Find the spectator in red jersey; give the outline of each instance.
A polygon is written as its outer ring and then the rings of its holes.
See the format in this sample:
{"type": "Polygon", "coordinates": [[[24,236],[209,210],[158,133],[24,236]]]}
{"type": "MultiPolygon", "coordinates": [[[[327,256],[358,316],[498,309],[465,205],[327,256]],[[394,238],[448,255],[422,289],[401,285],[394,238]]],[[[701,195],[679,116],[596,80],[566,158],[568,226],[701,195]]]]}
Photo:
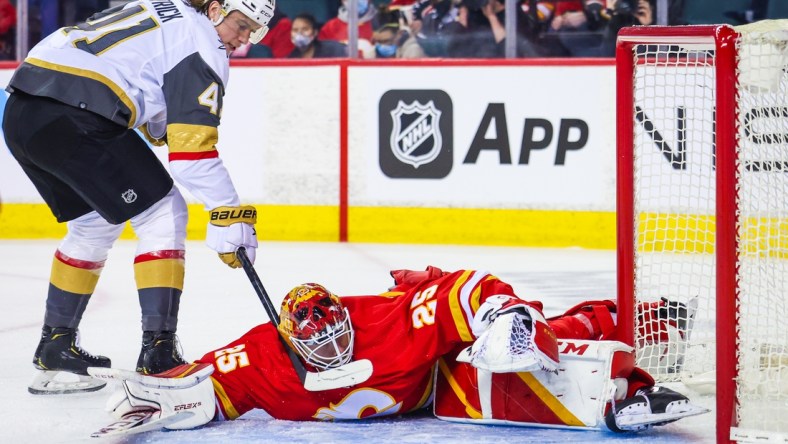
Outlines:
{"type": "Polygon", "coordinates": [[[327,40],[321,40],[317,38],[318,32],[317,23],[315,17],[307,13],[303,13],[296,16],[292,22],[290,38],[294,48],[289,55],[289,58],[330,58],[347,57],[348,53],[346,45],[337,41],[327,40]]]}
{"type": "MultiPolygon", "coordinates": [[[[347,0],[343,0],[343,4],[339,8],[337,17],[332,18],[323,25],[318,35],[319,40],[332,40],[347,44],[348,40],[348,17],[347,0]]],[[[376,10],[369,0],[358,0],[358,37],[360,41],[359,48],[363,39],[368,46],[372,40],[373,28],[372,21],[376,14],[376,10]]]]}
{"type": "Polygon", "coordinates": [[[10,0],[0,0],[0,59],[6,59],[4,60],[14,59],[14,54],[15,50],[14,45],[15,39],[16,11],[10,0]]]}
{"type": "Polygon", "coordinates": [[[289,56],[295,47],[291,40],[291,34],[292,20],[277,7],[269,24],[269,31],[259,44],[268,46],[270,48],[274,58],[285,58],[289,56]]]}
{"type": "Polygon", "coordinates": [[[247,43],[233,51],[231,55],[232,58],[286,58],[293,51],[294,46],[290,38],[291,21],[289,17],[277,7],[269,24],[269,31],[258,44],[247,43]]]}

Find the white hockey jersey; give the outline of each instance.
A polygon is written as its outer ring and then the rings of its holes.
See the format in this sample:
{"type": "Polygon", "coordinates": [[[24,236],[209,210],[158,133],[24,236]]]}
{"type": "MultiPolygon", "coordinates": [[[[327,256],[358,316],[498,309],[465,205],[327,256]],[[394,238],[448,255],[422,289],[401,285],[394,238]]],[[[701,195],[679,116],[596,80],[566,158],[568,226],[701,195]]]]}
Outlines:
{"type": "Polygon", "coordinates": [[[9,90],[51,98],[67,104],[94,112],[128,128],[144,127],[152,137],[163,138],[166,132],[171,172],[174,178],[211,209],[221,206],[238,206],[239,200],[228,174],[218,157],[216,146],[224,93],[229,73],[229,60],[226,50],[209,18],[181,0],[136,0],[97,14],[75,26],[62,28],[43,40],[31,50],[10,81],[9,90]]]}

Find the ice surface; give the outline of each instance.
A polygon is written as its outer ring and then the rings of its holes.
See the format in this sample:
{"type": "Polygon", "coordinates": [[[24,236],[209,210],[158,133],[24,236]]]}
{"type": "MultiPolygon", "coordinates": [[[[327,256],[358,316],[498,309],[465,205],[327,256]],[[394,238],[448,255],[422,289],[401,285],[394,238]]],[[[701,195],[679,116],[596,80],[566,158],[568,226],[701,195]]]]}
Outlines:
{"type": "MultiPolygon", "coordinates": [[[[631,442],[714,442],[714,413],[688,419],[636,435],[616,435],[609,432],[457,424],[441,421],[427,415],[349,423],[325,423],[274,421],[261,412],[252,412],[235,421],[211,424],[198,430],[151,432],[123,440],[89,438],[90,434],[112,420],[102,409],[111,389],[80,395],[34,396],[26,392],[33,375],[32,356],[39,339],[52,257],[57,241],[1,241],[0,246],[0,299],[3,309],[0,324],[0,343],[3,361],[0,377],[0,440],[5,443],[155,442],[178,443],[274,442],[302,443],[391,442],[401,443],[574,442],[624,441],[631,442]]],[[[421,269],[430,264],[446,269],[485,269],[509,282],[522,297],[544,301],[546,316],[559,314],[581,300],[615,297],[615,254],[611,251],[420,245],[333,243],[289,243],[263,242],[258,250],[256,269],[276,306],[288,289],[302,282],[320,282],[339,295],[380,293],[390,285],[389,270],[400,268],[421,269]]],[[[205,352],[222,346],[268,318],[242,270],[230,270],[201,242],[188,243],[186,277],[180,312],[179,334],[186,359],[196,359],[205,352]]],[[[81,344],[88,352],[110,356],[115,367],[134,369],[141,339],[139,310],[132,267],[136,244],[132,241],[119,241],[111,252],[97,288],[81,324],[81,344]]],[[[707,407],[711,399],[692,398],[707,407]]]]}

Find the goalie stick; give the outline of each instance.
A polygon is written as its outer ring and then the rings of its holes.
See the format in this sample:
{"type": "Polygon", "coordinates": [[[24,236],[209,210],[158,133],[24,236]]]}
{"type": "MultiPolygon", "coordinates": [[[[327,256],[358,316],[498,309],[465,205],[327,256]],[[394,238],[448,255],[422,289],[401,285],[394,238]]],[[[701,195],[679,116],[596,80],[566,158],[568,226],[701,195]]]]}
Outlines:
{"type": "MultiPolygon", "coordinates": [[[[364,382],[371,376],[373,370],[372,363],[366,359],[351,362],[342,366],[318,372],[309,372],[299,358],[280,333],[279,338],[286,350],[294,368],[305,389],[309,391],[322,391],[351,386],[364,382]]],[[[247,255],[244,247],[240,247],[236,253],[248,277],[273,325],[278,329],[280,321],[275,308],[252,264],[247,255]]]]}
{"type": "Polygon", "coordinates": [[[119,381],[130,380],[138,383],[146,387],[157,389],[183,389],[193,387],[211,375],[213,371],[213,367],[207,365],[206,367],[186,376],[175,378],[152,375],[146,375],[133,371],[113,368],[99,367],[89,367],[87,370],[90,375],[99,380],[115,380],[119,381]]]}

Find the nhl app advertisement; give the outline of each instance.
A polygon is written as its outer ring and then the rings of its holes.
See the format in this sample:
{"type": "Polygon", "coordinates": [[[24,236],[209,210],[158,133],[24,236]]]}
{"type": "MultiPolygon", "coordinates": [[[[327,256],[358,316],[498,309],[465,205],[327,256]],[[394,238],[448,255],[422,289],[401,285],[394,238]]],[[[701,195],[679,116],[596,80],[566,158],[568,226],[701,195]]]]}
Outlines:
{"type": "MultiPolygon", "coordinates": [[[[507,208],[543,207],[562,202],[568,207],[608,211],[613,209],[615,198],[614,164],[615,145],[613,113],[600,113],[598,106],[588,106],[594,99],[580,100],[581,95],[589,95],[588,89],[563,72],[566,68],[550,68],[552,75],[538,74],[530,67],[485,68],[484,94],[478,90],[483,86],[469,80],[480,78],[471,73],[475,68],[433,70],[407,67],[397,70],[397,75],[376,75],[374,68],[353,70],[354,84],[366,84],[365,100],[350,90],[351,117],[364,115],[366,124],[349,127],[350,171],[363,171],[363,187],[351,187],[351,200],[357,204],[468,207],[477,206],[507,208]],[[575,107],[558,102],[556,89],[564,89],[562,97],[573,96],[565,90],[576,90],[578,100],[575,107]],[[400,88],[398,84],[407,85],[418,78],[424,89],[400,88]],[[512,84],[521,84],[522,91],[511,91],[512,84]],[[354,163],[363,160],[364,164],[356,169],[354,163]]],[[[599,78],[597,84],[605,84],[611,70],[586,68],[586,72],[599,78]]],[[[591,95],[612,93],[592,90],[591,95]]]]}

